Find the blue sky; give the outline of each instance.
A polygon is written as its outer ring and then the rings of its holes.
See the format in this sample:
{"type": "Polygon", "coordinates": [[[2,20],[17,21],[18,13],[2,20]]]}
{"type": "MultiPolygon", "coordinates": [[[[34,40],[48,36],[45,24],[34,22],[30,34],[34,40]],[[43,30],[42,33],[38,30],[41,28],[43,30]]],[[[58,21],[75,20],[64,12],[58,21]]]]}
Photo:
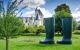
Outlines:
{"type": "Polygon", "coordinates": [[[58,5],[64,3],[65,3],[70,6],[71,11],[74,12],[75,9],[79,7],[80,7],[80,0],[46,0],[46,3],[43,7],[47,8],[49,11],[53,12],[54,10],[57,6],[58,5]]]}
{"type": "MultiPolygon", "coordinates": [[[[79,13],[80,15],[80,0],[24,0],[25,4],[22,5],[27,5],[28,6],[24,12],[22,13],[24,13],[23,16],[30,16],[33,12],[34,14],[35,7],[39,7],[39,10],[40,8],[44,15],[45,15],[48,17],[53,15],[55,13],[54,10],[57,6],[58,5],[65,3],[68,5],[69,5],[70,8],[73,16],[78,17],[76,16],[80,16],[79,13]],[[46,15],[47,13],[49,15],[46,15]],[[28,3],[29,2],[31,3],[28,3]],[[33,4],[32,5],[32,3],[33,3],[33,4]]],[[[8,1],[9,0],[5,0],[5,6],[6,4],[8,1]]]]}

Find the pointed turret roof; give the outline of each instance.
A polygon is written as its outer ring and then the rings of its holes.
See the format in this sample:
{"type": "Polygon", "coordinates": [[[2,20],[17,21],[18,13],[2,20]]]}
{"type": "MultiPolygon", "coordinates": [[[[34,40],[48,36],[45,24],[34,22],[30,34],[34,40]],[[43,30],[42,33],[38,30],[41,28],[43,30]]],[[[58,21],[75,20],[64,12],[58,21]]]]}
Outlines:
{"type": "Polygon", "coordinates": [[[36,8],[35,11],[36,16],[36,20],[38,20],[38,19],[43,17],[43,15],[40,9],[36,8]],[[39,17],[39,15],[40,15],[40,16],[39,17]]]}

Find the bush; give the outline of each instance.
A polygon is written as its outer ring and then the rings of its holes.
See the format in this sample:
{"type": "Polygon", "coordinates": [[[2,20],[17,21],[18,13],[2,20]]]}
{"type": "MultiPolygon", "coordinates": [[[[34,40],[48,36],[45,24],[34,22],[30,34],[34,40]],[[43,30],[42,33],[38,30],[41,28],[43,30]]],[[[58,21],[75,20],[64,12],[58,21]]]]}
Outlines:
{"type": "Polygon", "coordinates": [[[36,33],[34,34],[39,35],[41,33],[45,32],[45,30],[44,26],[26,26],[24,32],[25,33],[36,33]]]}
{"type": "Polygon", "coordinates": [[[45,30],[44,26],[37,26],[36,35],[40,35],[38,34],[43,33],[45,32],[45,30]]]}
{"type": "Polygon", "coordinates": [[[72,33],[75,34],[80,34],[80,30],[76,30],[72,33]]]}
{"type": "Polygon", "coordinates": [[[80,30],[80,24],[78,22],[77,25],[77,30],[80,30]]]}
{"type": "Polygon", "coordinates": [[[24,34],[25,33],[35,33],[37,28],[35,27],[37,26],[25,26],[24,34]]]}
{"type": "Polygon", "coordinates": [[[72,27],[73,31],[77,30],[78,26],[78,22],[73,18],[73,23],[72,27]]]}

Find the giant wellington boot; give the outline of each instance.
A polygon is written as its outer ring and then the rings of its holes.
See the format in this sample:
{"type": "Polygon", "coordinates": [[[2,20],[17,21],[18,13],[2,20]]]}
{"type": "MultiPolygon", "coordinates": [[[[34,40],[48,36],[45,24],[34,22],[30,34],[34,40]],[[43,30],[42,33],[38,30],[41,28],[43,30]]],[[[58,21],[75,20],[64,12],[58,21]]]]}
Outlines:
{"type": "Polygon", "coordinates": [[[52,17],[50,18],[44,18],[44,23],[46,31],[46,37],[44,41],[40,41],[41,44],[53,44],[54,42],[54,38],[53,40],[54,36],[54,18],[52,17]]]}
{"type": "Polygon", "coordinates": [[[72,34],[72,17],[67,17],[69,18],[62,18],[62,27],[63,37],[62,41],[57,41],[58,44],[72,44],[71,38],[72,34]]]}

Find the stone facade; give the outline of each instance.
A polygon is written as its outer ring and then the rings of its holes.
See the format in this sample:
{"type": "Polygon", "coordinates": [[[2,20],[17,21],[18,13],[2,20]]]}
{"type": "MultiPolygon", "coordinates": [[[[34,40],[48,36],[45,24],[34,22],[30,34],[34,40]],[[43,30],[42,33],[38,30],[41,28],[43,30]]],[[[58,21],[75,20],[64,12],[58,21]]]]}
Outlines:
{"type": "Polygon", "coordinates": [[[24,23],[26,24],[24,25],[37,25],[38,26],[43,25],[43,17],[44,17],[40,9],[36,8],[35,11],[34,16],[28,17],[19,17],[22,18],[24,23]]]}

